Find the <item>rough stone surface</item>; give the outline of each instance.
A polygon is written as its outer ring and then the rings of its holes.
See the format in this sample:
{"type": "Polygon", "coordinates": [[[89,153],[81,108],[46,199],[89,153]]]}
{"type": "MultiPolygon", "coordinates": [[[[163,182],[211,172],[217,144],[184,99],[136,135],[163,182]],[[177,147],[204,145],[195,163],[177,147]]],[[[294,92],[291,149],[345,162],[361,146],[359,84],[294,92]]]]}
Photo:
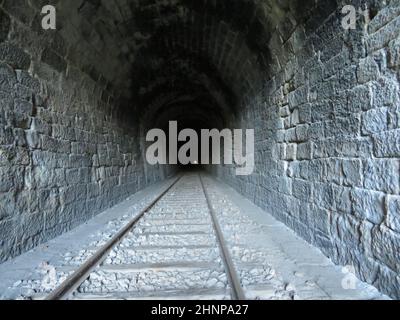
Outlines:
{"type": "MultiPolygon", "coordinates": [[[[36,246],[84,222],[102,210],[111,206],[143,187],[160,179],[160,174],[151,168],[145,169],[138,142],[139,138],[138,128],[132,121],[133,115],[124,113],[122,106],[118,112],[118,94],[101,74],[95,76],[91,66],[78,65],[66,52],[73,42],[60,35],[38,32],[40,28],[30,28],[31,23],[40,10],[26,1],[17,6],[11,1],[2,1],[0,8],[0,230],[1,236],[0,261],[4,261],[36,246]]],[[[69,54],[74,53],[70,47],[69,54]]]]}
{"type": "MultiPolygon", "coordinates": [[[[399,153],[400,106],[399,87],[399,46],[400,12],[397,0],[383,2],[372,0],[362,2],[369,12],[369,18],[359,17],[355,30],[342,30],[340,8],[344,4],[337,0],[317,1],[268,0],[258,1],[160,1],[61,1],[57,2],[59,30],[55,32],[41,30],[39,12],[43,1],[2,0],[0,6],[0,233],[6,235],[1,239],[0,262],[17,255],[85,221],[93,215],[145,186],[168,176],[175,168],[151,167],[145,163],[143,156],[146,145],[144,137],[148,129],[167,126],[168,120],[179,120],[182,127],[256,129],[255,172],[250,176],[236,177],[233,166],[209,167],[210,171],[290,227],[337,263],[354,265],[358,276],[372,283],[385,293],[399,298],[398,256],[393,249],[398,244],[397,201],[400,192],[399,153]]],[[[349,1],[359,7],[360,1],[349,1]]]]}
{"type": "Polygon", "coordinates": [[[400,19],[398,3],[394,0],[386,7],[375,7],[374,1],[367,1],[366,6],[377,10],[368,25],[361,19],[355,31],[344,32],[341,28],[341,16],[334,3],[329,13],[317,5],[309,10],[309,19],[304,27],[300,16],[293,12],[294,19],[298,22],[286,37],[291,45],[291,51],[284,53],[283,35],[272,36],[268,46],[274,58],[264,86],[246,95],[242,106],[246,115],[239,125],[244,128],[255,128],[260,140],[256,145],[256,171],[249,177],[236,177],[230,168],[216,168],[211,171],[233,186],[240,192],[295,230],[299,235],[318,247],[336,263],[353,264],[359,277],[372,283],[385,292],[398,298],[398,288],[388,283],[397,283],[396,269],[400,262],[392,250],[396,245],[398,230],[398,201],[400,177],[399,160],[399,80],[398,28],[400,19]],[[292,180],[292,191],[283,193],[275,184],[278,177],[292,180]],[[370,237],[358,235],[358,230],[366,222],[370,223],[370,237]],[[318,22],[322,10],[327,18],[323,24],[318,22]],[[390,228],[384,231],[376,231],[383,226],[390,228]],[[373,251],[359,248],[373,246],[373,251]],[[308,125],[308,132],[304,133],[304,124],[308,125]],[[277,147],[280,153],[269,152],[277,147]],[[302,32],[301,42],[296,38],[302,32]],[[328,211],[332,218],[326,219],[328,211]],[[322,239],[320,229],[325,231],[322,239]],[[369,276],[376,273],[376,279],[369,276]]]}

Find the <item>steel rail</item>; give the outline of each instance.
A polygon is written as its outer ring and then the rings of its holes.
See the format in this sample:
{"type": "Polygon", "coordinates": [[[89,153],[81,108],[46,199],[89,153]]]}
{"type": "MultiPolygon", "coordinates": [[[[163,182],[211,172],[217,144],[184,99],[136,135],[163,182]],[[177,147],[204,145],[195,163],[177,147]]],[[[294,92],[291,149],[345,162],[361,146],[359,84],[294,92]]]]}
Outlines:
{"type": "Polygon", "coordinates": [[[178,182],[183,176],[179,176],[173,183],[154,200],[148,205],[131,221],[124,227],[119,232],[97,251],[82,265],[75,271],[62,283],[44,299],[47,300],[66,300],[88,277],[93,270],[104,261],[111,250],[120,243],[122,239],[126,236],[137,223],[147,212],[153,208],[155,204],[169,192],[178,182]]]}
{"type": "Polygon", "coordinates": [[[212,206],[210,198],[202,179],[201,174],[199,174],[199,177],[209,210],[212,218],[214,229],[216,233],[221,253],[228,278],[229,283],[231,287],[233,300],[246,300],[245,294],[240,282],[240,279],[237,273],[232,259],[221,229],[220,225],[216,216],[216,213],[212,206]]]}

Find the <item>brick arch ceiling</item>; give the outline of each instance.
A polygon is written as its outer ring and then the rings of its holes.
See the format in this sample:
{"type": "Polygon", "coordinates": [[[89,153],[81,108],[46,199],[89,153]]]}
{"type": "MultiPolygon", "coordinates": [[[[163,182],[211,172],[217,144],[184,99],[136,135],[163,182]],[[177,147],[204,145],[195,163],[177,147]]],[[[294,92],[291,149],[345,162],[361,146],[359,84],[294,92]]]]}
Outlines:
{"type": "Polygon", "coordinates": [[[136,114],[152,113],[153,118],[146,116],[149,121],[157,121],[154,117],[156,112],[150,108],[166,107],[153,102],[162,100],[162,96],[172,92],[183,95],[191,95],[193,105],[198,99],[209,100],[215,111],[215,119],[220,114],[225,115],[225,122],[236,113],[241,97],[249,92],[258,90],[267,74],[271,55],[268,47],[271,36],[279,22],[292,10],[293,1],[283,0],[124,0],[107,1],[102,0],[74,0],[59,4],[62,17],[70,17],[78,12],[75,27],[65,26],[64,34],[73,42],[73,31],[77,32],[78,48],[83,40],[95,48],[96,58],[87,58],[87,63],[99,61],[86,68],[95,74],[102,74],[135,109],[136,114]]]}

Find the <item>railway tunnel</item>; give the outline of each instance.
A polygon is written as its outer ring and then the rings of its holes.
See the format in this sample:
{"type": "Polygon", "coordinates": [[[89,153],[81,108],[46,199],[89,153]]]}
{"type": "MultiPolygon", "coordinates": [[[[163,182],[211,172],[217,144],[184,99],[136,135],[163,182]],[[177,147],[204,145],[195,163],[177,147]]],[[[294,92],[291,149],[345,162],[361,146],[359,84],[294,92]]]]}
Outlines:
{"type": "Polygon", "coordinates": [[[297,237],[317,248],[336,265],[351,265],[358,278],[393,298],[400,298],[400,139],[400,5],[399,1],[281,0],[81,0],[59,1],[1,0],[0,9],[0,261],[5,263],[81,225],[141,190],[166,181],[180,172],[182,168],[172,165],[149,165],[146,161],[146,133],[153,128],[167,128],[170,121],[177,121],[180,128],[207,129],[254,129],[254,170],[250,175],[236,176],[235,165],[202,165],[209,176],[227,185],[295,232],[297,237]],[[56,9],[56,29],[43,30],[41,8],[52,4],[56,9]]]}

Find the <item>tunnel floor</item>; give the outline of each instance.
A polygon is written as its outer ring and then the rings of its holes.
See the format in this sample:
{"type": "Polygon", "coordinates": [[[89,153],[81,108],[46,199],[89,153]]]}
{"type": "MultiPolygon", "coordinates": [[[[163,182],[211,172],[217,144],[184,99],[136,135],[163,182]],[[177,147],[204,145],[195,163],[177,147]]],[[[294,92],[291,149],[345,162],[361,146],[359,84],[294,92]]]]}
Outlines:
{"type": "MultiPolygon", "coordinates": [[[[314,299],[388,299],[373,287],[360,281],[346,267],[336,266],[318,250],[295,235],[292,231],[224,184],[201,172],[184,172],[181,179],[145,214],[128,234],[70,297],[74,299],[227,299],[232,299],[232,288],[223,262],[224,258],[217,242],[218,238],[202,187],[202,181],[237,276],[246,299],[279,300],[314,299]]],[[[95,217],[85,224],[51,241],[0,266],[0,291],[2,299],[44,299],[99,248],[172,184],[173,178],[138,192],[116,206],[95,217]]]]}

